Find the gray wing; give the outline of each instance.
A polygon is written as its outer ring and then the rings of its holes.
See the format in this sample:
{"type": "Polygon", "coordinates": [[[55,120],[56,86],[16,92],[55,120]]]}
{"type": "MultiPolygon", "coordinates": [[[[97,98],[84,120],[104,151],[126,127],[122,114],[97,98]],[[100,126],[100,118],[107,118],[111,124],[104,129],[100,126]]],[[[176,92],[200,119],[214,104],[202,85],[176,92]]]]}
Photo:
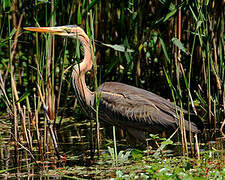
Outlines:
{"type": "MultiPolygon", "coordinates": [[[[141,130],[149,130],[153,131],[157,130],[159,131],[167,129],[174,129],[177,127],[176,108],[174,105],[165,99],[153,93],[146,91],[142,89],[131,86],[125,84],[114,82],[106,82],[100,86],[100,97],[101,95],[100,107],[102,119],[112,124],[116,124],[123,127],[129,127],[141,130]]],[[[179,112],[179,107],[177,107],[179,112]]]]}

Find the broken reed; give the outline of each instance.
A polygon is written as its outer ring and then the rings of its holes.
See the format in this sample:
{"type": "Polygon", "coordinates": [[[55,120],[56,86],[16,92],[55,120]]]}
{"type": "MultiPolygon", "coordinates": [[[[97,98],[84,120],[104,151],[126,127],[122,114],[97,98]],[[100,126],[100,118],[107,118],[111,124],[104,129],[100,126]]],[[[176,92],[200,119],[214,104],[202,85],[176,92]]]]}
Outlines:
{"type": "MultiPolygon", "coordinates": [[[[173,100],[190,112],[196,107],[197,113],[204,119],[206,126],[215,136],[218,128],[222,129],[225,105],[224,62],[224,2],[213,1],[207,2],[198,1],[186,3],[172,2],[169,7],[161,1],[142,2],[138,1],[121,2],[121,7],[110,1],[97,1],[93,4],[94,10],[88,2],[73,1],[66,4],[58,3],[56,8],[54,2],[39,4],[35,0],[35,8],[29,10],[34,14],[37,22],[43,26],[55,25],[56,20],[59,25],[68,24],[78,24],[91,34],[95,34],[94,39],[113,44],[123,44],[134,49],[137,53],[124,53],[97,46],[96,51],[96,60],[98,64],[98,76],[101,82],[112,80],[134,84],[157,93],[169,92],[166,82],[170,84],[173,100]],[[57,14],[64,14],[64,16],[57,16],[57,14]],[[162,79],[160,85],[158,78],[162,79]],[[176,41],[171,41],[174,37],[176,41]]],[[[5,104],[12,116],[14,127],[13,135],[16,141],[23,139],[31,150],[37,146],[42,159],[46,158],[43,154],[52,148],[42,145],[52,141],[48,135],[46,118],[44,115],[44,137],[40,131],[41,125],[39,120],[43,118],[43,112],[42,103],[36,87],[36,83],[40,86],[41,92],[48,107],[49,118],[54,122],[60,114],[62,120],[66,107],[73,106],[68,97],[70,93],[70,82],[69,73],[65,73],[72,63],[71,59],[75,57],[80,60],[82,56],[77,44],[74,55],[74,45],[66,39],[62,45],[61,39],[56,40],[45,35],[31,33],[29,37],[25,34],[21,35],[21,26],[37,26],[33,22],[33,15],[19,10],[20,4],[12,4],[15,13],[5,13],[0,24],[3,29],[0,34],[2,39],[9,39],[6,46],[1,40],[1,47],[6,49],[4,62],[1,68],[2,79],[1,84],[5,104]],[[29,47],[36,45],[35,52],[29,47]],[[58,52],[58,46],[64,47],[58,52]],[[5,87],[11,87],[9,92],[5,87]],[[35,137],[38,143],[34,144],[35,137]],[[60,111],[61,106],[64,110],[60,111]],[[31,129],[35,129],[35,133],[31,129]]],[[[182,129],[182,138],[184,154],[187,150],[187,139],[182,129]]],[[[14,146],[17,153],[19,147],[14,146]]],[[[212,137],[207,133],[207,138],[212,137]]],[[[91,85],[97,87],[97,83],[91,85]]]]}

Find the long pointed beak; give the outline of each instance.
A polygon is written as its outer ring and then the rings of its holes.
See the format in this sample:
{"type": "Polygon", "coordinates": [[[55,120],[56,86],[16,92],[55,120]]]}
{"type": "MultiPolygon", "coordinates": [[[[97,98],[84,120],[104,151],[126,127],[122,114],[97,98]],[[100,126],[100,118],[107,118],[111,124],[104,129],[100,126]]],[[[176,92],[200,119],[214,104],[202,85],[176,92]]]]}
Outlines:
{"type": "Polygon", "coordinates": [[[35,32],[48,33],[49,33],[62,36],[71,36],[72,30],[73,29],[79,26],[74,26],[68,25],[70,26],[65,26],[49,27],[29,27],[23,28],[26,30],[35,32]]]}

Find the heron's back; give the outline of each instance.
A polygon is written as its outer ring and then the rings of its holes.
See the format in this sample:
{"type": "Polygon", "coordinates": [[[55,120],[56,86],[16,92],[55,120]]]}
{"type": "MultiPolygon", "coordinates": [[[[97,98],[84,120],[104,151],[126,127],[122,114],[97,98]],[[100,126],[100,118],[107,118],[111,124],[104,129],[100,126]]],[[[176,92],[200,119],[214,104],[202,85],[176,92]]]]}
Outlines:
{"type": "MultiPolygon", "coordinates": [[[[99,116],[101,120],[113,125],[117,125],[123,128],[134,128],[138,130],[157,132],[165,130],[172,130],[178,128],[179,115],[181,112],[181,108],[177,106],[163,98],[151,92],[132,86],[121,83],[115,82],[106,82],[99,87],[100,91],[100,95],[99,116]]],[[[191,131],[195,133],[199,133],[201,128],[201,122],[199,118],[198,123],[191,122],[191,131]]],[[[187,130],[189,130],[188,121],[185,120],[185,126],[187,130]]],[[[197,116],[191,114],[192,118],[196,120],[197,116]]],[[[187,115],[187,111],[183,110],[184,117],[187,115]]]]}

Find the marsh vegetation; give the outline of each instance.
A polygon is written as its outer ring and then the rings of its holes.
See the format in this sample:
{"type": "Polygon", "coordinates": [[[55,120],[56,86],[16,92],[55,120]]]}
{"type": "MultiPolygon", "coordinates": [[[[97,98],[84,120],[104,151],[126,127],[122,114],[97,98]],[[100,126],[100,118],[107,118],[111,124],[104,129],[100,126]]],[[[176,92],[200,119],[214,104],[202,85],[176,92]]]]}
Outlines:
{"type": "Polygon", "coordinates": [[[47,1],[36,1],[1,0],[0,5],[0,155],[0,177],[5,178],[37,177],[44,178],[54,177],[61,178],[75,178],[154,179],[222,179],[225,175],[224,136],[225,112],[225,88],[224,77],[225,73],[224,54],[224,1],[204,1],[200,0],[190,1],[175,1],[163,0],[143,1],[139,0],[119,1],[102,1],[98,0],[66,1],[55,0],[47,1]],[[200,153],[200,157],[196,158],[195,149],[192,135],[184,132],[182,126],[171,140],[165,131],[161,134],[146,134],[149,140],[149,146],[144,148],[139,146],[134,148],[129,146],[126,141],[126,133],[117,128],[115,129],[117,141],[113,142],[113,127],[104,127],[86,116],[77,102],[71,81],[72,66],[83,60],[83,52],[79,40],[24,31],[22,27],[35,26],[54,26],[75,24],[83,28],[88,35],[94,48],[96,62],[92,71],[85,77],[90,89],[95,90],[102,82],[111,81],[121,82],[148,90],[165,98],[184,109],[197,114],[202,120],[205,126],[205,131],[198,137],[200,153]],[[57,145],[53,142],[53,133],[56,137],[57,145]],[[95,130],[99,126],[100,136],[95,130]]]}

